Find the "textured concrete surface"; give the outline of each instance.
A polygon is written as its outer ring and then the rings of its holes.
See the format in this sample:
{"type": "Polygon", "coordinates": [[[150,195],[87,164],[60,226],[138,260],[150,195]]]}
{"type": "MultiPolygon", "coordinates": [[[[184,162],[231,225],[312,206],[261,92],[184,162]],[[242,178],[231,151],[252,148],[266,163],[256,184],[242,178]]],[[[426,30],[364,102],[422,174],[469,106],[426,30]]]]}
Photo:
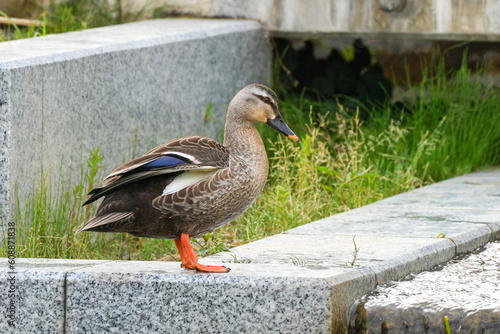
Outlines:
{"type": "Polygon", "coordinates": [[[310,1],[296,0],[248,0],[244,1],[224,0],[122,0],[124,10],[134,13],[141,9],[151,10],[162,7],[167,14],[185,14],[206,17],[229,17],[258,19],[273,35],[309,39],[321,37],[357,37],[364,36],[394,38],[412,38],[446,40],[499,40],[500,20],[496,14],[500,9],[500,5],[497,0],[469,1],[417,1],[395,0],[315,0],[312,6],[310,1]]]}
{"type": "Polygon", "coordinates": [[[15,41],[0,43],[0,205],[6,217],[15,200],[14,188],[17,183],[21,201],[32,191],[33,185],[39,181],[41,172],[49,175],[54,187],[59,177],[66,181],[71,171],[73,180],[80,181],[80,169],[87,159],[89,151],[99,147],[104,157],[103,172],[109,172],[118,165],[168,140],[187,135],[206,135],[220,140],[227,106],[235,93],[249,83],[269,83],[271,71],[270,51],[261,26],[256,21],[171,19],[148,21],[15,41]],[[207,108],[211,103],[212,113],[210,119],[205,119],[207,108]]]}
{"type": "Polygon", "coordinates": [[[0,333],[63,333],[64,325],[66,297],[66,272],[77,268],[95,265],[106,261],[83,260],[39,259],[27,259],[17,260],[14,271],[7,269],[7,259],[2,259],[2,270],[0,270],[0,286],[2,297],[0,302],[1,306],[0,333]],[[15,328],[8,325],[9,315],[14,315],[15,328]],[[15,310],[12,314],[9,309],[11,299],[15,302],[15,310]],[[9,289],[17,296],[13,300],[9,295],[9,289]],[[10,285],[14,285],[12,291],[10,285]]]}
{"type": "MultiPolygon", "coordinates": [[[[181,269],[178,262],[98,261],[76,261],[33,259],[18,259],[17,274],[20,286],[16,297],[22,307],[22,324],[27,332],[38,326],[58,331],[64,323],[66,333],[98,332],[123,333],[190,333],[346,333],[356,300],[383,284],[431,269],[463,253],[472,251],[500,237],[500,209],[491,198],[498,198],[500,183],[500,170],[469,174],[380,201],[367,206],[334,216],[203,259],[202,263],[224,265],[233,269],[227,274],[203,274],[181,269]],[[353,237],[358,249],[355,260],[353,237]]],[[[8,334],[7,324],[0,321],[0,332],[8,334]]],[[[7,269],[2,269],[0,277],[7,276],[7,269]]]]}
{"type": "Polygon", "coordinates": [[[393,284],[380,286],[356,306],[356,312],[351,319],[352,333],[383,333],[382,328],[391,333],[445,333],[444,317],[447,316],[453,333],[500,333],[500,282],[499,278],[500,260],[500,243],[496,241],[488,244],[478,252],[450,261],[445,266],[440,266],[433,271],[428,271],[415,275],[411,275],[404,280],[393,284]]]}
{"type": "MultiPolygon", "coordinates": [[[[272,278],[262,274],[257,266],[251,269],[242,268],[229,275],[214,275],[189,273],[179,269],[179,264],[153,262],[147,263],[134,263],[132,268],[130,263],[114,262],[110,264],[68,273],[67,280],[67,329],[68,333],[100,332],[121,333],[148,333],[152,332],[175,333],[272,333],[295,332],[305,333],[312,328],[321,332],[328,332],[329,306],[329,285],[327,281],[304,276],[289,277],[276,275],[272,278]],[[304,318],[298,323],[296,318],[299,313],[304,318]]],[[[287,268],[273,267],[264,269],[282,272],[287,268]]]]}

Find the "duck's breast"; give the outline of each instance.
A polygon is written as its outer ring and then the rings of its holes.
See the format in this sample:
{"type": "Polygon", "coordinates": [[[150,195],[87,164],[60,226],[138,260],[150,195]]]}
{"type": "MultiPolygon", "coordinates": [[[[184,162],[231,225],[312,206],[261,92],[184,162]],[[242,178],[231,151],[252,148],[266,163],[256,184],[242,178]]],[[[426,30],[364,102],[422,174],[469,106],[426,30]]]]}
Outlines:
{"type": "Polygon", "coordinates": [[[261,192],[265,184],[268,172],[267,157],[266,159],[252,160],[252,164],[248,164],[248,159],[231,159],[229,167],[217,171],[201,181],[171,194],[160,196],[153,201],[153,206],[169,217],[169,226],[175,220],[179,230],[194,237],[214,230],[234,220],[249,208],[261,192]]]}

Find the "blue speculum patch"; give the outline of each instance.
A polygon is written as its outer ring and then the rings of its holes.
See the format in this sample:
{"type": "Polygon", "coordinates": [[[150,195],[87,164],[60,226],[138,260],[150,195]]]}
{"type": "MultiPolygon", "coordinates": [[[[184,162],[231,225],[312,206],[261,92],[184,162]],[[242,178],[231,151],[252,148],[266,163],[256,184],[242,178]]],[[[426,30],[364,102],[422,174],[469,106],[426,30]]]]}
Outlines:
{"type": "Polygon", "coordinates": [[[143,167],[162,167],[173,166],[177,165],[181,163],[186,163],[183,160],[169,156],[163,156],[142,166],[143,167]]]}

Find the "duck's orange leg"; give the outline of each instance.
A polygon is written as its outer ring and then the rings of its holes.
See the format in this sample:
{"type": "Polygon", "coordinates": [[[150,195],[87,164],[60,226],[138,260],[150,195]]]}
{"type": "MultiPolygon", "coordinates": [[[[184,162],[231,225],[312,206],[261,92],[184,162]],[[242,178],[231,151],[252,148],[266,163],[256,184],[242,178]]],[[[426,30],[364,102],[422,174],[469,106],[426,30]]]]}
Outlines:
{"type": "Polygon", "coordinates": [[[179,252],[182,264],[181,263],[181,267],[188,269],[195,269],[188,266],[188,261],[186,252],[180,239],[175,239],[175,244],[179,252]]]}
{"type": "Polygon", "coordinates": [[[200,264],[197,256],[190,244],[189,235],[182,233],[180,240],[178,239],[174,240],[179,252],[181,259],[183,268],[195,270],[203,272],[226,273],[230,271],[230,269],[222,266],[212,266],[200,264]]]}

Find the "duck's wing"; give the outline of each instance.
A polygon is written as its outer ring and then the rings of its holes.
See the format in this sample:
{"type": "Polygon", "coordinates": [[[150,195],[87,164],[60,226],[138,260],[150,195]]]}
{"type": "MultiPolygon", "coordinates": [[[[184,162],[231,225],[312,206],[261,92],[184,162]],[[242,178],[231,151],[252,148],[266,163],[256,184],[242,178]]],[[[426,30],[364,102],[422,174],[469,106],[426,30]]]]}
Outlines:
{"type": "Polygon", "coordinates": [[[108,194],[126,185],[155,176],[171,173],[191,171],[188,173],[181,173],[180,176],[175,178],[176,182],[173,182],[165,188],[166,192],[171,193],[188,185],[193,184],[205,178],[208,174],[223,168],[229,167],[229,153],[223,145],[213,139],[206,137],[184,137],[186,138],[176,139],[166,143],[151,150],[141,157],[135,159],[121,166],[116,169],[106,177],[103,187],[94,189],[88,194],[92,196],[82,205],[87,205],[108,194]]]}

